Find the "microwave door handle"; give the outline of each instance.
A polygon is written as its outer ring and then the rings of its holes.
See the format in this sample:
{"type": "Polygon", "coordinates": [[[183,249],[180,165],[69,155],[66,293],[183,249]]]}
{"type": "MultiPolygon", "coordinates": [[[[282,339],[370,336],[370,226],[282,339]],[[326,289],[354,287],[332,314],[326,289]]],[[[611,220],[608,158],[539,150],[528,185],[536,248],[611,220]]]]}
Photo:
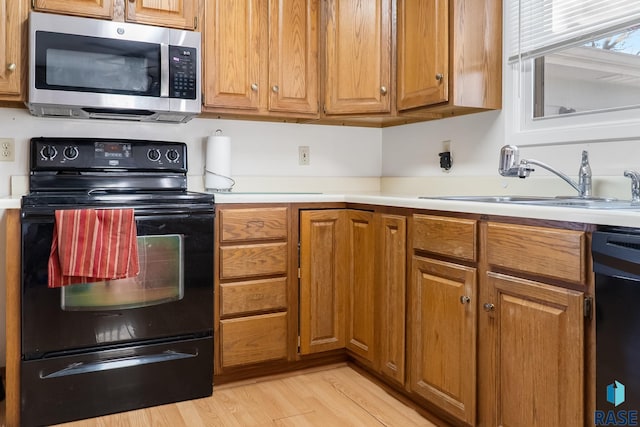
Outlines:
{"type": "Polygon", "coordinates": [[[160,96],[163,98],[169,98],[169,80],[170,76],[169,69],[169,44],[162,43],[160,47],[161,52],[160,59],[161,64],[160,71],[160,81],[161,79],[160,88],[160,96]]]}

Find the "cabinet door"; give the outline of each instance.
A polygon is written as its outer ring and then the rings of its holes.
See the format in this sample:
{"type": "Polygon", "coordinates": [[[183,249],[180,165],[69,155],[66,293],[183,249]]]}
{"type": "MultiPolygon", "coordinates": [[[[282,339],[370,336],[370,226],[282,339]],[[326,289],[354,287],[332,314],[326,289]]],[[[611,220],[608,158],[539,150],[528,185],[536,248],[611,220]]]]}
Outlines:
{"type": "Polygon", "coordinates": [[[489,272],[487,282],[491,297],[483,305],[488,312],[482,314],[489,317],[490,329],[494,337],[483,337],[491,346],[494,364],[489,386],[481,390],[495,406],[494,413],[495,419],[487,421],[486,425],[539,427],[546,426],[584,426],[584,339],[583,293],[505,275],[489,272]]]}
{"type": "Polygon", "coordinates": [[[398,0],[397,64],[397,102],[398,110],[404,110],[448,101],[449,71],[449,0],[398,0]]]}
{"type": "Polygon", "coordinates": [[[113,16],[114,0],[33,0],[33,9],[37,11],[42,11],[92,17],[109,19],[113,16]]]}
{"type": "Polygon", "coordinates": [[[204,105],[209,107],[239,109],[239,110],[256,112],[266,104],[266,76],[267,46],[267,0],[206,0],[205,5],[205,28],[204,81],[204,105]]]}
{"type": "Polygon", "coordinates": [[[374,315],[375,305],[374,301],[375,281],[375,234],[374,213],[365,211],[347,210],[347,237],[348,250],[347,257],[349,264],[347,286],[346,335],[346,348],[369,362],[373,362],[374,344],[374,315]]]}
{"type": "MultiPolygon", "coordinates": [[[[25,95],[21,93],[22,85],[22,78],[27,78],[27,72],[22,67],[27,62],[22,60],[22,56],[23,24],[26,19],[28,5],[22,0],[2,0],[0,6],[0,97],[4,99],[15,100],[23,100],[25,95]]],[[[24,40],[26,44],[26,38],[24,40]]]]}
{"type": "Polygon", "coordinates": [[[411,285],[410,305],[412,350],[409,356],[410,364],[410,389],[414,392],[466,423],[474,424],[476,412],[476,303],[475,298],[477,294],[475,268],[414,256],[412,263],[412,271],[413,279],[411,285]]]}
{"type": "Polygon", "coordinates": [[[198,4],[199,0],[127,0],[126,13],[126,20],[131,22],[194,30],[197,23],[196,17],[198,12],[198,4]]]}
{"type": "Polygon", "coordinates": [[[325,49],[324,114],[384,113],[390,112],[391,50],[391,0],[326,0],[325,5],[326,18],[325,23],[325,49]]]}
{"type": "Polygon", "coordinates": [[[378,258],[376,263],[378,267],[377,297],[376,301],[377,325],[376,337],[377,341],[377,352],[376,356],[380,372],[400,385],[404,385],[405,379],[405,324],[406,302],[406,217],[394,215],[380,214],[378,225],[378,258]]]}
{"type": "Polygon", "coordinates": [[[345,210],[321,210],[319,211],[301,211],[300,219],[300,354],[307,354],[341,348],[345,346],[344,320],[345,312],[345,282],[348,276],[347,271],[348,264],[346,246],[342,242],[345,237],[345,210]]]}
{"type": "Polygon", "coordinates": [[[318,113],[318,0],[270,0],[269,35],[269,110],[273,111],[297,113],[318,113]]]}

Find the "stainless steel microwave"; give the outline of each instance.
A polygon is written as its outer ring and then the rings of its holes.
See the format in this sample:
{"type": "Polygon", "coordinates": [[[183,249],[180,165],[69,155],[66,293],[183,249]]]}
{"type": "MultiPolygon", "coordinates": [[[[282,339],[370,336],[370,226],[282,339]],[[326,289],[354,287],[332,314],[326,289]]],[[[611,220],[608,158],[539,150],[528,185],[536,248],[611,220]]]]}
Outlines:
{"type": "Polygon", "coordinates": [[[26,104],[33,115],[53,117],[115,119],[151,122],[185,122],[201,112],[201,35],[197,32],[134,24],[35,12],[31,12],[29,19],[29,97],[26,104]]]}

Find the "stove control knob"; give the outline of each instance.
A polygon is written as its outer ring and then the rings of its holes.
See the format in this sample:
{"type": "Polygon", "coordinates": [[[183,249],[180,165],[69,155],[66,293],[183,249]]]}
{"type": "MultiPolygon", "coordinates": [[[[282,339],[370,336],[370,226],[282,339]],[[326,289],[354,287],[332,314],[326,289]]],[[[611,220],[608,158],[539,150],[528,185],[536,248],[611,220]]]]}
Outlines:
{"type": "Polygon", "coordinates": [[[157,149],[150,149],[147,154],[148,159],[155,162],[159,160],[161,156],[160,151],[157,149]]]}
{"type": "Polygon", "coordinates": [[[57,153],[57,151],[55,147],[51,145],[46,145],[41,149],[40,153],[43,159],[46,160],[52,160],[56,157],[57,153]]]}
{"type": "Polygon", "coordinates": [[[64,148],[63,154],[65,159],[70,160],[74,160],[78,157],[79,153],[78,147],[74,146],[68,146],[64,148]]]}
{"type": "Polygon", "coordinates": [[[174,149],[169,149],[166,154],[167,159],[171,162],[177,162],[179,155],[178,151],[174,149]]]}

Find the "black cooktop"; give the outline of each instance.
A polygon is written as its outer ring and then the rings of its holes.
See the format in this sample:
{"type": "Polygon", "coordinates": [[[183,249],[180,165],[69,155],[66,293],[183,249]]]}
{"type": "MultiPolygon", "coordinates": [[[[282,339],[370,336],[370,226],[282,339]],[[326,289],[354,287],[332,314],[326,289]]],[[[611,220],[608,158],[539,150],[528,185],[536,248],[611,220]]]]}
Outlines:
{"type": "Polygon", "coordinates": [[[117,208],[125,207],[179,209],[185,206],[192,209],[198,206],[211,210],[215,199],[213,194],[187,191],[187,147],[183,142],[99,138],[55,138],[41,137],[31,139],[30,158],[29,194],[22,198],[22,209],[52,210],[76,207],[117,208]]]}

